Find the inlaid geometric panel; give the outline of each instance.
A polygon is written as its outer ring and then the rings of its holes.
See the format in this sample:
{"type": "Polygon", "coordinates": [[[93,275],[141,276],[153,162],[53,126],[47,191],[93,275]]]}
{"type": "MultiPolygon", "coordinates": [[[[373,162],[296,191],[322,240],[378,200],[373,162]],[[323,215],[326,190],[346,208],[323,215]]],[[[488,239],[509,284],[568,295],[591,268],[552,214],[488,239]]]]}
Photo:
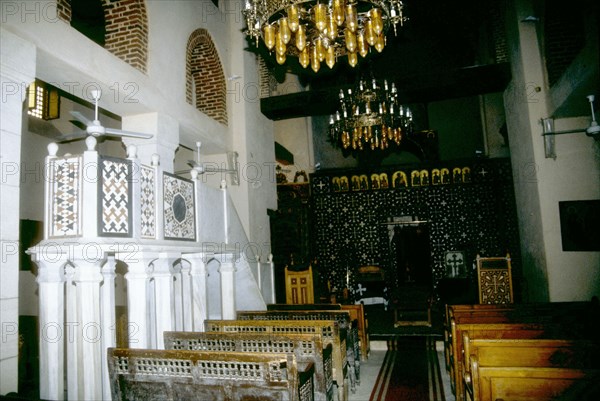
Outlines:
{"type": "Polygon", "coordinates": [[[194,184],[192,181],[164,172],[163,178],[164,235],[165,239],[184,240],[195,241],[196,237],[195,219],[194,184]]]}
{"type": "Polygon", "coordinates": [[[155,172],[154,168],[141,165],[141,178],[140,176],[141,184],[141,238],[155,238],[156,234],[156,212],[155,214],[156,201],[155,184],[156,186],[155,172]]]}
{"type": "Polygon", "coordinates": [[[99,219],[99,236],[131,236],[131,184],[130,180],[131,172],[131,161],[124,159],[101,157],[99,166],[100,170],[99,193],[100,202],[99,219]]]}
{"type": "Polygon", "coordinates": [[[81,170],[81,157],[69,157],[65,158],[52,160],[49,164],[50,186],[50,206],[51,220],[49,236],[53,237],[76,236],[80,235],[81,224],[80,220],[81,170]]]}

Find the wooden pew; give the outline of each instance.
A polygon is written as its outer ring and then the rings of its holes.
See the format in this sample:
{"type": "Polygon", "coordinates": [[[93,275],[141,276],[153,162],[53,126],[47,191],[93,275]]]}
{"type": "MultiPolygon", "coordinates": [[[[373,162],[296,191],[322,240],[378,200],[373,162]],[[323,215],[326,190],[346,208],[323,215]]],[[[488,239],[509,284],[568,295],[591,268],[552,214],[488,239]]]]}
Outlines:
{"type": "Polygon", "coordinates": [[[574,320],[583,319],[587,316],[590,320],[594,314],[598,314],[598,306],[590,302],[548,302],[544,303],[512,304],[495,305],[489,304],[463,304],[455,305],[447,304],[445,313],[444,336],[446,370],[450,370],[451,348],[451,320],[453,317],[458,324],[464,319],[476,319],[483,323],[521,322],[526,321],[541,323],[545,321],[567,321],[569,317],[576,316],[574,320]]]}
{"type": "Polygon", "coordinates": [[[463,333],[464,357],[463,377],[464,381],[464,397],[473,401],[481,399],[481,378],[472,372],[472,359],[475,358],[478,367],[547,368],[600,369],[600,341],[552,339],[494,339],[470,338],[469,332],[463,333]],[[477,376],[477,380],[473,380],[473,376],[477,376]]]}
{"type": "Polygon", "coordinates": [[[337,321],[295,321],[273,320],[269,321],[263,320],[205,320],[205,331],[228,332],[232,332],[236,333],[243,332],[256,332],[280,334],[297,333],[321,334],[323,336],[324,346],[331,344],[333,353],[333,377],[338,390],[338,400],[342,400],[346,401],[348,398],[348,365],[346,355],[346,330],[340,330],[337,321]]]}
{"type": "Polygon", "coordinates": [[[267,311],[237,311],[237,319],[242,320],[312,320],[337,321],[341,330],[347,330],[346,355],[349,369],[350,387],[353,394],[356,390],[356,385],[360,383],[360,348],[357,323],[352,321],[348,311],[340,310],[288,310],[284,311],[271,310],[267,311]]]}
{"type": "Polygon", "coordinates": [[[472,338],[513,338],[580,339],[594,338],[597,332],[594,328],[595,320],[588,309],[577,310],[568,308],[567,312],[556,309],[541,310],[537,313],[515,314],[508,314],[493,316],[488,314],[481,316],[459,316],[455,314],[451,319],[451,342],[448,351],[450,355],[450,373],[452,385],[457,401],[462,401],[463,395],[463,360],[464,356],[463,345],[463,333],[467,331],[472,338]]]}
{"type": "Polygon", "coordinates": [[[302,369],[306,365],[314,364],[315,377],[314,381],[315,387],[315,399],[321,401],[333,401],[332,345],[324,346],[322,336],[317,334],[289,334],[281,335],[277,334],[249,333],[193,332],[164,332],[165,349],[234,352],[291,353],[295,355],[298,366],[302,369]]]}
{"type": "Polygon", "coordinates": [[[300,401],[311,401],[313,397],[313,384],[314,366],[310,365],[304,372],[299,372],[294,354],[270,354],[223,352],[130,349],[109,348],[107,352],[112,401],[159,401],[174,401],[183,400],[190,401],[222,400],[241,401],[247,400],[300,401]]]}
{"type": "Polygon", "coordinates": [[[368,321],[365,313],[363,304],[267,304],[267,310],[347,310],[350,314],[351,320],[357,322],[357,326],[361,352],[361,360],[367,360],[370,352],[370,341],[368,333],[368,321]]]}

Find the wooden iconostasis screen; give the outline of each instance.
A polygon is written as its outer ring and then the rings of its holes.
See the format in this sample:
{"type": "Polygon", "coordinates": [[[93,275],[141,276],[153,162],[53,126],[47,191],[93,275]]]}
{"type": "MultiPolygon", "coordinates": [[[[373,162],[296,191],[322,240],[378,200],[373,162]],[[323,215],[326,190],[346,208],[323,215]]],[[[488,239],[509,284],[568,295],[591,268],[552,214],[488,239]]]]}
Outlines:
{"type": "Polygon", "coordinates": [[[317,274],[322,282],[328,282],[339,291],[347,286],[351,296],[356,289],[353,272],[360,266],[374,265],[396,270],[397,261],[390,243],[391,239],[388,223],[398,220],[423,221],[427,230],[431,280],[434,291],[440,280],[448,277],[447,255],[461,255],[464,264],[463,273],[476,283],[476,272],[471,268],[477,254],[488,256],[511,254],[516,295],[520,268],[520,254],[517,217],[510,159],[476,159],[462,162],[436,162],[435,166],[402,167],[384,166],[375,171],[361,171],[353,170],[317,172],[310,177],[311,238],[317,274]]]}

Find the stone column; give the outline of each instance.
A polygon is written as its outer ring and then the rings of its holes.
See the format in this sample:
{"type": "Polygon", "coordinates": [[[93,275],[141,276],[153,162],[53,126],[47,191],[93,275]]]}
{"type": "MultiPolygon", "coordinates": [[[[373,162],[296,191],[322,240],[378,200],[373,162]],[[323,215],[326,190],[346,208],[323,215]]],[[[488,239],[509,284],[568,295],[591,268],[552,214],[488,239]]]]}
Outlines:
{"type": "Polygon", "coordinates": [[[181,263],[177,263],[171,267],[171,271],[173,276],[172,284],[173,282],[173,309],[174,313],[173,318],[173,325],[175,330],[179,331],[183,330],[183,293],[182,272],[181,263]]]}
{"type": "MultiPolygon", "coordinates": [[[[2,54],[0,61],[0,75],[2,98],[0,109],[0,156],[2,172],[2,179],[0,183],[1,211],[0,244],[2,251],[2,259],[0,271],[0,303],[2,331],[4,337],[0,343],[0,371],[2,375],[0,382],[0,394],[18,391],[18,354],[19,342],[18,327],[19,305],[19,206],[21,177],[29,181],[40,177],[34,164],[24,165],[21,159],[21,139],[23,116],[23,104],[29,84],[34,81],[36,74],[36,49],[35,45],[0,27],[0,35],[2,54]],[[27,174],[31,169],[33,173],[27,174]]],[[[3,8],[2,19],[4,25],[6,15],[3,8]]],[[[2,3],[3,7],[8,3],[2,3]]]]}
{"type": "Polygon", "coordinates": [[[41,252],[34,255],[39,268],[37,279],[39,287],[39,340],[40,398],[47,400],[64,400],[64,343],[65,339],[64,310],[64,284],[63,269],[67,260],[65,254],[44,254],[42,258],[41,252]]]}
{"type": "Polygon", "coordinates": [[[76,287],[78,310],[77,332],[79,344],[78,362],[79,385],[77,398],[69,396],[70,399],[91,400],[98,400],[103,398],[102,379],[102,355],[103,351],[102,346],[102,330],[100,304],[100,287],[103,277],[100,271],[104,260],[85,257],[79,257],[73,260],[75,267],[75,274],[74,279],[76,287]]]}
{"type": "Polygon", "coordinates": [[[117,259],[125,261],[128,265],[128,272],[124,275],[127,282],[128,312],[128,326],[127,330],[128,334],[130,348],[150,348],[149,303],[148,295],[149,267],[150,263],[158,257],[158,253],[138,252],[135,258],[130,258],[125,254],[117,254],[117,259]]]}
{"type": "Polygon", "coordinates": [[[137,154],[142,163],[149,164],[154,154],[159,154],[161,166],[163,171],[174,172],[174,163],[173,165],[175,151],[179,145],[179,122],[168,115],[155,112],[143,114],[126,116],[122,117],[122,128],[125,130],[153,134],[154,136],[149,139],[123,138],[123,142],[127,145],[135,144],[137,148],[137,154]]]}
{"type": "Polygon", "coordinates": [[[66,303],[66,320],[65,329],[67,372],[67,398],[73,400],[77,399],[79,392],[78,355],[79,343],[76,328],[78,317],[78,308],[76,288],[73,279],[74,279],[75,269],[73,265],[69,264],[65,267],[66,303]]]}
{"type": "Polygon", "coordinates": [[[161,252],[158,258],[153,263],[154,267],[152,275],[154,282],[154,292],[156,325],[155,329],[156,349],[164,349],[164,339],[163,335],[164,331],[170,331],[174,330],[174,307],[173,298],[174,294],[173,287],[173,283],[172,266],[175,260],[180,257],[179,253],[171,252],[173,253],[161,252]]]}
{"type": "Polygon", "coordinates": [[[203,253],[195,253],[193,254],[186,254],[185,257],[190,263],[191,267],[190,272],[192,284],[192,316],[193,320],[192,327],[192,331],[204,331],[204,321],[208,318],[207,273],[205,261],[203,253]]]}
{"type": "Polygon", "coordinates": [[[217,255],[220,262],[219,270],[221,281],[221,311],[222,319],[235,319],[236,315],[235,283],[235,263],[238,257],[236,254],[232,253],[217,255]]]}
{"type": "Polygon", "coordinates": [[[101,269],[101,273],[103,277],[103,283],[100,289],[101,295],[101,308],[102,358],[102,380],[103,400],[111,400],[111,396],[110,381],[108,371],[107,354],[106,352],[107,348],[116,346],[116,322],[115,299],[115,275],[116,262],[114,256],[109,256],[106,262],[101,269]]]}
{"type": "Polygon", "coordinates": [[[193,302],[192,293],[193,295],[191,272],[191,265],[187,260],[181,259],[181,269],[180,273],[181,279],[181,286],[182,292],[181,296],[182,302],[182,329],[185,331],[193,331],[193,302]]]}

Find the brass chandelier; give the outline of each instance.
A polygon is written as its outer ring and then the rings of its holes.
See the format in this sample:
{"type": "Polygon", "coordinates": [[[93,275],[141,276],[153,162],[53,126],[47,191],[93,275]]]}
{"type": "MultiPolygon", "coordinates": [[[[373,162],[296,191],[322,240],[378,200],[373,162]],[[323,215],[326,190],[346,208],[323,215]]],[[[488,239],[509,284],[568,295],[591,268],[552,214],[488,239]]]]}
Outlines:
{"type": "Polygon", "coordinates": [[[246,34],[255,40],[257,46],[261,37],[269,51],[274,51],[278,64],[285,64],[287,56],[297,57],[302,67],[307,68],[309,64],[315,73],[319,71],[322,61],[332,69],[338,57],[347,55],[349,64],[354,67],[358,61],[358,55],[364,58],[368,55],[370,47],[381,53],[385,46],[385,34],[391,25],[396,33],[398,23],[402,25],[406,19],[403,15],[403,4],[401,0],[246,0],[243,12],[246,22],[246,34]]]}
{"type": "Polygon", "coordinates": [[[373,78],[370,82],[360,79],[354,92],[349,88],[345,94],[344,90],[340,90],[339,97],[340,105],[335,115],[330,116],[330,139],[333,144],[344,149],[359,150],[384,150],[393,144],[400,146],[405,135],[410,135],[413,131],[412,111],[399,103],[397,90],[395,84],[388,85],[387,81],[380,82],[373,78]]]}

